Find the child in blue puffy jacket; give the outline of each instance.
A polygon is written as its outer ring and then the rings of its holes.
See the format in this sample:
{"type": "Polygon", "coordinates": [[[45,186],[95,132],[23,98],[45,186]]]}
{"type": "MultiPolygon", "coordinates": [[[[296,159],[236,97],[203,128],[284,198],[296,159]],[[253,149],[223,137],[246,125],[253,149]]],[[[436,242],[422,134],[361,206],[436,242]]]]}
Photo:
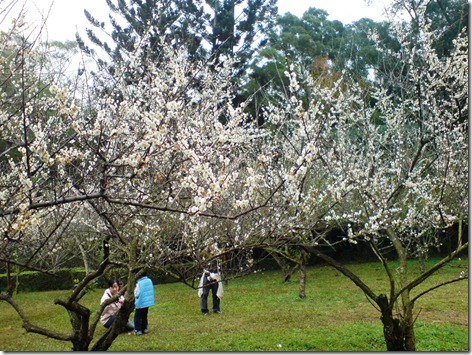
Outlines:
{"type": "Polygon", "coordinates": [[[152,280],[147,276],[145,271],[142,276],[137,280],[136,287],[134,291],[135,301],[135,313],[134,318],[135,334],[139,335],[148,334],[148,311],[149,307],[154,305],[154,288],[152,280]]]}

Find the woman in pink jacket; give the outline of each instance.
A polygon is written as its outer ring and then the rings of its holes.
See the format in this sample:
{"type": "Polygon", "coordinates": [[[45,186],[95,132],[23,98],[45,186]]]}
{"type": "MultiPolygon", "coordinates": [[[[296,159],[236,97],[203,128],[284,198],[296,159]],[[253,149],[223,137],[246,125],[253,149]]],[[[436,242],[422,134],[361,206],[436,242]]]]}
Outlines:
{"type": "MultiPolygon", "coordinates": [[[[111,326],[115,319],[118,312],[122,305],[125,300],[124,296],[122,294],[118,299],[106,306],[101,315],[100,321],[107,329],[111,326]]],[[[109,280],[109,288],[106,289],[99,303],[102,304],[108,299],[114,296],[118,293],[119,289],[119,281],[115,279],[109,280]]],[[[125,331],[129,331],[134,330],[134,325],[132,322],[128,321],[126,325],[125,331]]]]}

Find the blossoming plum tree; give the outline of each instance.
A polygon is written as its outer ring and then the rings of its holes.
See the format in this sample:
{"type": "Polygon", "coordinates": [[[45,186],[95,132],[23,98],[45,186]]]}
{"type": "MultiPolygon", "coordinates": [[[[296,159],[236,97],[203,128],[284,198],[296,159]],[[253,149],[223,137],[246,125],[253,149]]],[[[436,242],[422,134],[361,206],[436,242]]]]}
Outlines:
{"type": "MultiPolygon", "coordinates": [[[[397,53],[383,51],[385,58],[393,58],[402,68],[403,76],[396,78],[392,76],[387,88],[379,82],[368,89],[344,76],[329,86],[317,84],[316,80],[295,70],[289,73],[291,95],[281,110],[278,106],[268,112],[267,119],[274,129],[270,145],[273,157],[269,175],[283,181],[283,188],[274,196],[272,206],[279,212],[266,215],[278,220],[278,235],[286,244],[299,245],[336,268],[353,281],[380,309],[387,350],[415,350],[414,305],[418,299],[433,289],[418,290],[419,285],[468,247],[463,241],[463,223],[468,222],[468,124],[467,57],[468,39],[465,32],[461,32],[454,41],[454,47],[448,58],[439,57],[433,48],[434,35],[419,9],[417,13],[421,31],[418,42],[411,42],[410,27],[391,27],[400,45],[397,53]],[[377,293],[342,264],[324,253],[319,246],[343,243],[367,243],[383,265],[389,288],[386,293],[377,293]],[[445,258],[418,276],[412,276],[407,266],[407,259],[420,256],[428,248],[439,245],[427,234],[454,225],[460,226],[454,250],[445,258]],[[342,227],[346,233],[336,241],[326,239],[326,232],[335,227],[342,227]],[[384,247],[395,254],[400,266],[396,271],[390,267],[384,247]]],[[[445,284],[465,279],[467,274],[461,274],[454,280],[443,281],[445,284]]]]}
{"type": "Polygon", "coordinates": [[[126,270],[129,290],[142,269],[151,263],[156,266],[189,255],[188,246],[209,246],[193,238],[206,236],[201,233],[188,234],[184,237],[174,232],[186,230],[177,224],[193,223],[194,228],[205,229],[205,218],[187,218],[193,216],[232,219],[257,207],[248,203],[252,193],[246,192],[244,197],[234,195],[236,185],[254,186],[258,181],[249,179],[243,163],[249,156],[264,133],[252,127],[241,107],[231,107],[231,64],[211,69],[208,63],[191,62],[187,53],[164,45],[160,54],[167,65],[158,67],[140,62],[145,47],[137,49],[113,74],[104,71],[95,76],[101,80],[78,96],[60,83],[54,72],[41,72],[47,47],[24,39],[21,27],[12,28],[11,37],[20,41],[3,41],[3,53],[13,53],[14,60],[1,61],[2,73],[12,73],[3,83],[0,122],[2,128],[0,221],[3,261],[16,265],[21,269],[39,269],[37,254],[50,252],[59,245],[59,240],[69,233],[93,235],[103,244],[103,255],[100,265],[80,280],[67,299],[54,301],[68,311],[72,327],[70,332],[57,332],[33,324],[15,301],[12,287],[0,298],[16,308],[26,330],[57,339],[72,342],[74,350],[105,350],[112,344],[133,309],[133,292],[126,292],[127,300],[113,326],[92,345],[95,329],[104,306],[91,318],[91,311],[80,302],[89,284],[116,266],[126,270]],[[13,252],[16,246],[38,245],[33,250],[20,261],[13,252]],[[132,84],[126,78],[131,73],[141,80],[132,84]],[[185,246],[179,249],[179,240],[185,240],[185,246]]]}

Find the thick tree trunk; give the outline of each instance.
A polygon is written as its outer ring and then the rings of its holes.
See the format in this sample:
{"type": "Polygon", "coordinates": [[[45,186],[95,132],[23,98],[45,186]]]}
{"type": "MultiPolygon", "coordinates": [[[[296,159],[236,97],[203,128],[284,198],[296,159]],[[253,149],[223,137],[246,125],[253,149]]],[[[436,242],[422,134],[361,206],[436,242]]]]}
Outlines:
{"type": "Polygon", "coordinates": [[[414,330],[414,326],[415,325],[411,324],[410,325],[406,325],[403,330],[404,334],[405,342],[405,344],[407,351],[416,351],[416,340],[414,330]]]}
{"type": "Polygon", "coordinates": [[[403,301],[403,308],[404,312],[401,324],[403,331],[404,340],[405,346],[407,351],[416,351],[416,341],[414,329],[414,324],[413,309],[414,303],[410,299],[409,292],[404,292],[407,294],[403,301]]]}
{"type": "Polygon", "coordinates": [[[70,318],[71,322],[74,332],[74,338],[72,341],[73,348],[72,346],[72,351],[88,351],[91,339],[88,336],[88,323],[89,317],[85,317],[80,314],[75,312],[69,311],[70,318]]]}
{"type": "Polygon", "coordinates": [[[401,321],[393,316],[392,310],[387,308],[388,309],[382,309],[382,314],[381,318],[383,325],[384,338],[388,351],[416,351],[416,342],[414,330],[413,323],[409,322],[401,321]]]}
{"type": "Polygon", "coordinates": [[[72,344],[72,351],[88,351],[90,343],[92,339],[88,334],[89,328],[90,310],[85,307],[74,301],[65,302],[61,300],[56,300],[55,303],[63,306],[68,311],[73,332],[73,336],[71,340],[72,344]]]}
{"type": "Polygon", "coordinates": [[[388,351],[406,351],[404,339],[404,335],[400,321],[394,317],[392,309],[389,305],[388,299],[385,295],[381,294],[377,299],[377,303],[381,310],[381,320],[383,325],[383,329],[384,337],[388,351]]]}
{"type": "MultiPolygon", "coordinates": [[[[401,348],[392,350],[399,350],[416,351],[416,341],[414,331],[413,306],[414,305],[410,298],[410,289],[404,289],[401,293],[402,316],[401,323],[397,318],[395,326],[400,328],[401,332],[396,335],[399,337],[401,336],[401,348]]],[[[400,290],[408,284],[408,275],[407,250],[402,244],[395,231],[391,228],[387,228],[387,232],[397,253],[399,264],[398,270],[399,276],[399,282],[400,290]]],[[[400,346],[400,344],[396,344],[396,346],[400,346]]]]}

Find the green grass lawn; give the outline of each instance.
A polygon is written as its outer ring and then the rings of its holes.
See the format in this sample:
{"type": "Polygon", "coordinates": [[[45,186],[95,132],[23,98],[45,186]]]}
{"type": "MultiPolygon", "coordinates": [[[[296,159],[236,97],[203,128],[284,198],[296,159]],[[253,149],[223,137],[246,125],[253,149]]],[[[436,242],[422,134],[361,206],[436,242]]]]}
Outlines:
{"type": "MultiPolygon", "coordinates": [[[[138,337],[126,333],[119,336],[111,347],[110,351],[385,351],[380,315],[359,289],[337,271],[327,266],[316,266],[309,269],[305,300],[298,298],[298,274],[294,275],[291,282],[283,283],[282,273],[275,271],[266,271],[230,281],[225,287],[225,293],[221,304],[222,314],[201,315],[196,291],[180,283],[155,286],[156,305],[149,309],[149,335],[138,337]]],[[[468,351],[468,282],[464,281],[452,284],[434,291],[418,301],[415,309],[419,314],[416,325],[417,351],[468,351]]],[[[42,336],[25,332],[18,317],[7,303],[1,302],[0,307],[0,351],[67,351],[71,349],[71,343],[52,340],[42,336]]],[[[54,299],[66,297],[67,292],[61,291],[21,293],[16,298],[31,317],[32,323],[63,331],[70,329],[68,317],[62,307],[53,304],[54,299]]],[[[388,292],[380,264],[368,263],[349,266],[368,284],[377,292],[388,292]]],[[[460,260],[439,271],[426,285],[431,285],[433,280],[444,280],[468,269],[468,260],[460,260]]],[[[103,290],[99,289],[84,296],[83,304],[96,311],[103,290]]],[[[99,325],[97,335],[103,334],[104,328],[99,325]]]]}

